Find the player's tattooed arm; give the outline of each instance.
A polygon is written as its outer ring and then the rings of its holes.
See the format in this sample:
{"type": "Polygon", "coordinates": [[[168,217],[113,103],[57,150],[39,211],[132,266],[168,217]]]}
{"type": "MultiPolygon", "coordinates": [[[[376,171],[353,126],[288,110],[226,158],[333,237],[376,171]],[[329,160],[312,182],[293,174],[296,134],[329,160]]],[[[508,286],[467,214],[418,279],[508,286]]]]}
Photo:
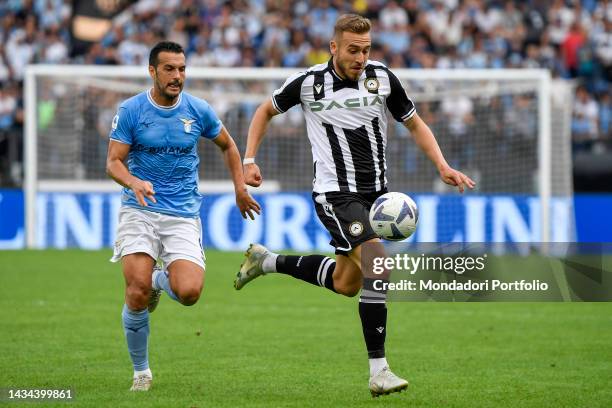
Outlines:
{"type": "Polygon", "coordinates": [[[124,187],[131,189],[134,193],[140,205],[144,206],[148,206],[146,199],[156,204],[156,200],[154,196],[155,192],[151,182],[142,180],[132,175],[129,171],[125,164],[130,149],[130,145],[118,142],[114,140],[110,140],[106,165],[106,172],[116,182],[124,187]]]}
{"type": "MultiPolygon", "coordinates": [[[[268,125],[272,117],[280,113],[273,107],[272,100],[269,99],[258,107],[251,121],[248,132],[246,152],[245,153],[245,159],[254,159],[265,134],[268,125]]],[[[245,182],[249,185],[255,187],[259,187],[262,183],[263,179],[258,165],[254,162],[245,164],[243,169],[245,182]]]]}
{"type": "Polygon", "coordinates": [[[225,127],[222,127],[220,133],[213,141],[220,149],[223,154],[226,165],[230,172],[234,186],[237,205],[243,218],[249,217],[254,220],[254,213],[260,214],[261,210],[260,206],[247,191],[241,166],[241,160],[239,151],[233,139],[225,127]]]}
{"type": "Polygon", "coordinates": [[[475,187],[475,182],[463,173],[450,167],[445,159],[432,131],[426,123],[419,117],[416,112],[403,123],[409,130],[418,146],[435,165],[438,170],[441,179],[447,184],[458,187],[460,193],[464,193],[464,188],[467,187],[471,189],[475,187]]]}

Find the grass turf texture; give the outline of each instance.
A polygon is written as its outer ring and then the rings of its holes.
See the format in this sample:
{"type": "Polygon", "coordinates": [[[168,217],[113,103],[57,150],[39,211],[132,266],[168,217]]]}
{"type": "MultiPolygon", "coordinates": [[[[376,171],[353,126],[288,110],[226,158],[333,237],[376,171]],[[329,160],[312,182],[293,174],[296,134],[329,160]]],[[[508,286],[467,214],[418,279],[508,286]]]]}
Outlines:
{"type": "Polygon", "coordinates": [[[612,368],[612,303],[390,303],[386,354],[395,372],[410,379],[409,391],[372,400],[367,388],[368,368],[357,310],[357,299],[344,298],[286,276],[264,276],[237,293],[231,285],[243,254],[207,251],[208,269],[204,293],[197,305],[185,308],[163,295],[159,308],[151,315],[150,360],[155,380],[149,393],[129,393],[132,372],[121,323],[124,284],[119,265],[109,263],[110,251],[0,251],[0,345],[0,387],[35,388],[72,388],[76,398],[72,403],[18,403],[13,406],[138,407],[340,407],[402,407],[608,407],[612,398],[610,383],[612,368]]]}

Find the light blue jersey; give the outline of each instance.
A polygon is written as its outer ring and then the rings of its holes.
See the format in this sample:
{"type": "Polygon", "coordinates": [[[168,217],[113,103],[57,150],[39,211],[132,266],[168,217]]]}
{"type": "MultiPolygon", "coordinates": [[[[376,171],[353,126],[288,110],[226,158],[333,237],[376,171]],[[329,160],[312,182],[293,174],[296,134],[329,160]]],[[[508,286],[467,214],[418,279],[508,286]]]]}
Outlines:
{"type": "Polygon", "coordinates": [[[156,104],[151,97],[149,90],[123,101],[113,121],[109,139],[131,145],[128,160],[128,168],[131,174],[141,179],[152,183],[157,203],[147,201],[148,207],[141,207],[131,189],[123,188],[122,205],[129,206],[181,217],[199,217],[201,198],[198,189],[198,177],[199,157],[197,153],[197,146],[200,136],[211,140],[219,135],[222,125],[219,119],[207,102],[183,92],[179,96],[177,103],[171,107],[164,107],[156,104]]]}

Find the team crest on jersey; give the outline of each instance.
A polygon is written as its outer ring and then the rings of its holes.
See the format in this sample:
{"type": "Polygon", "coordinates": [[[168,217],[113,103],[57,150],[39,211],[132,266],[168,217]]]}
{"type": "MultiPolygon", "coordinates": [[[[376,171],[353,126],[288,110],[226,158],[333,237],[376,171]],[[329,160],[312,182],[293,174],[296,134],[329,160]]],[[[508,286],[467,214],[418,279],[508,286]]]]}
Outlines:
{"type": "Polygon", "coordinates": [[[358,236],[361,235],[364,229],[363,225],[362,223],[358,221],[354,221],[354,222],[350,224],[349,229],[350,234],[354,236],[358,236]]]}
{"type": "Polygon", "coordinates": [[[379,86],[379,82],[377,78],[366,78],[364,82],[364,85],[366,89],[370,92],[375,92],[378,90],[379,86]]]}
{"type": "Polygon", "coordinates": [[[179,119],[182,121],[184,125],[184,129],[185,133],[190,133],[191,131],[191,127],[192,123],[196,120],[190,119],[181,119],[183,118],[179,119]]]}

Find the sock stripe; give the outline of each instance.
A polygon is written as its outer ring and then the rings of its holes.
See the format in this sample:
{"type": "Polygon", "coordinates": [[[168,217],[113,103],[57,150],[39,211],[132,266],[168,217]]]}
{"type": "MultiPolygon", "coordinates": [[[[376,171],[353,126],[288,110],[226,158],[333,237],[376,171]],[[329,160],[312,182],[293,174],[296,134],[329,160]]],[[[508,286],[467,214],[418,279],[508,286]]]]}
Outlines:
{"type": "Polygon", "coordinates": [[[323,286],[324,284],[324,280],[321,279],[322,275],[322,272],[325,267],[331,260],[330,258],[326,257],[320,264],[317,273],[317,279],[316,277],[319,286],[323,286]]]}
{"type": "Polygon", "coordinates": [[[325,265],[321,274],[321,279],[320,277],[319,282],[320,286],[325,286],[325,284],[328,272],[330,268],[335,262],[335,261],[330,258],[328,258],[326,259],[330,261],[325,265]]]}
{"type": "Polygon", "coordinates": [[[336,263],[334,259],[323,255],[314,254],[305,256],[285,255],[279,255],[276,261],[276,270],[280,273],[286,274],[316,286],[327,288],[335,292],[333,285],[333,272],[335,269],[336,263]]]}
{"type": "Polygon", "coordinates": [[[320,281],[320,277],[323,266],[327,261],[327,258],[324,258],[324,259],[319,265],[316,277],[317,281],[318,284],[321,285],[320,281]]]}
{"type": "Polygon", "coordinates": [[[377,303],[384,304],[386,303],[386,299],[384,298],[372,297],[364,296],[360,296],[359,302],[362,303],[377,303]]]}
{"type": "Polygon", "coordinates": [[[362,297],[369,297],[374,298],[385,299],[387,294],[379,292],[366,289],[362,289],[361,294],[362,297]]]}

